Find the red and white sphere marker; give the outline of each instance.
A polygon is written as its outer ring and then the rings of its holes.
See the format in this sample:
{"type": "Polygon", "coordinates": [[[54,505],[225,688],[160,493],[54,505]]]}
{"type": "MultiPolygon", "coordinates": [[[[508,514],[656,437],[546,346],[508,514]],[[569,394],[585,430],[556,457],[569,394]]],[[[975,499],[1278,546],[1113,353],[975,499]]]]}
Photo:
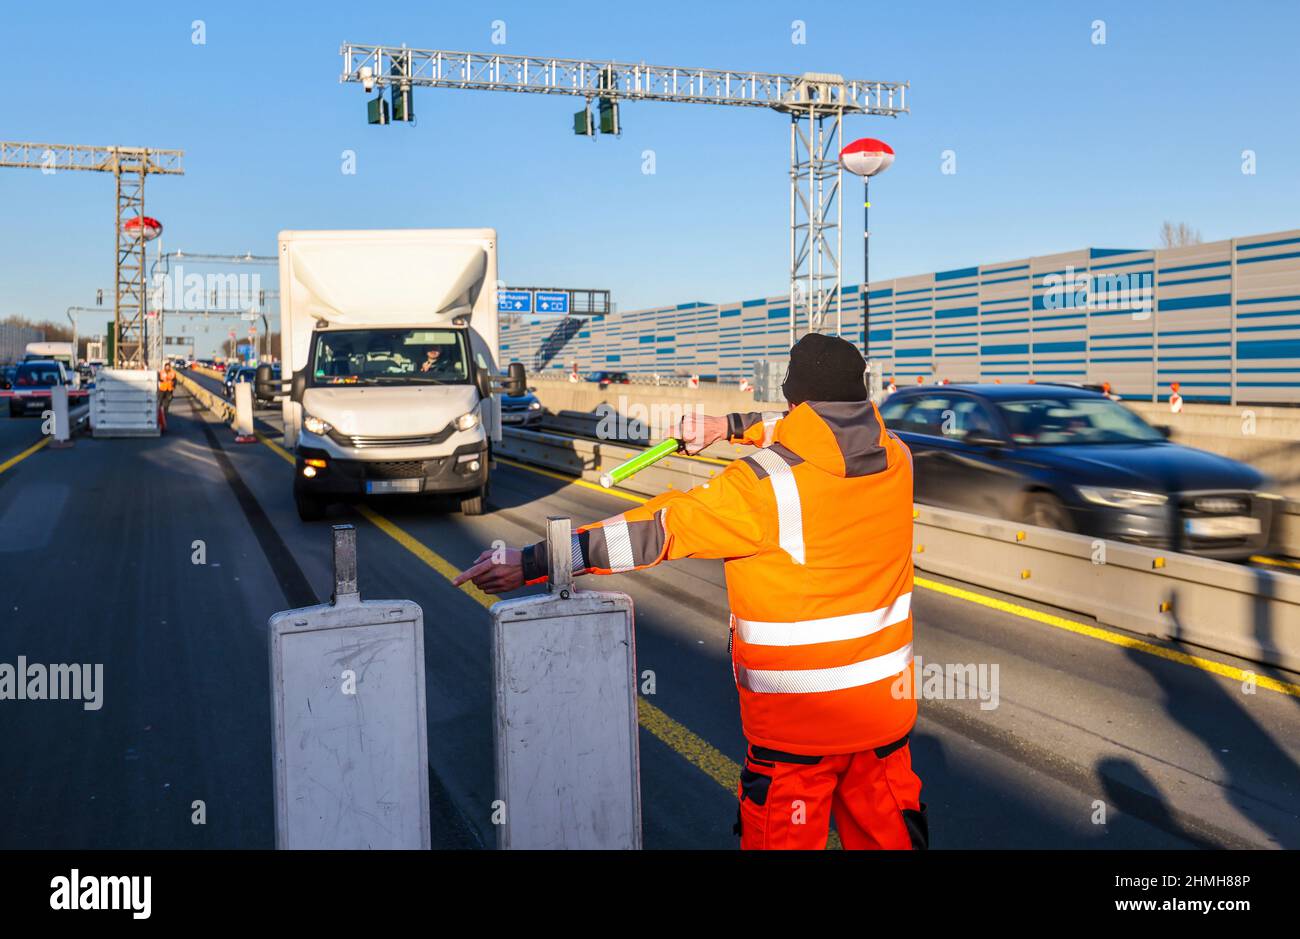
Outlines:
{"type": "Polygon", "coordinates": [[[156,239],[162,232],[163,226],[157,219],[146,216],[135,216],[124,222],[122,227],[126,234],[142,239],[147,242],[156,239]]]}
{"type": "Polygon", "coordinates": [[[891,147],[882,141],[874,138],[861,138],[850,143],[840,150],[839,162],[843,168],[856,175],[867,177],[876,175],[886,170],[893,163],[895,155],[891,147]]]}

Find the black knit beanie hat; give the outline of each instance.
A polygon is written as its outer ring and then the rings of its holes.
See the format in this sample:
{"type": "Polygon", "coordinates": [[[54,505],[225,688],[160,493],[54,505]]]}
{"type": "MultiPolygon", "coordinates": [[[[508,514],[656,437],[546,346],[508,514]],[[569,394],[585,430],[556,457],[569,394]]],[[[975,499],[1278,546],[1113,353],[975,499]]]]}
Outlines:
{"type": "Polygon", "coordinates": [[[858,349],[851,343],[839,337],[809,332],[791,348],[789,364],[782,389],[786,399],[793,406],[809,401],[864,401],[868,397],[865,377],[866,363],[858,349]]]}

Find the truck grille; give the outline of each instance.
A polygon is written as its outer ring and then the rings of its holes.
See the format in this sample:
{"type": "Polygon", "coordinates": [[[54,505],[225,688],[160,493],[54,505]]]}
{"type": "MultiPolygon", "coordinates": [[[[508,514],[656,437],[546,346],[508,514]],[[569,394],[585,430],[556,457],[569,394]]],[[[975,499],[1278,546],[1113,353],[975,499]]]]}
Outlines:
{"type": "Polygon", "coordinates": [[[427,461],[387,461],[365,464],[365,474],[367,479],[382,480],[420,478],[433,474],[441,464],[442,460],[431,460],[427,461]]]}
{"type": "Polygon", "coordinates": [[[336,430],[330,430],[329,435],[336,443],[356,449],[436,445],[448,439],[454,431],[454,425],[449,424],[441,430],[432,434],[398,436],[386,437],[366,435],[345,435],[336,430]]]}

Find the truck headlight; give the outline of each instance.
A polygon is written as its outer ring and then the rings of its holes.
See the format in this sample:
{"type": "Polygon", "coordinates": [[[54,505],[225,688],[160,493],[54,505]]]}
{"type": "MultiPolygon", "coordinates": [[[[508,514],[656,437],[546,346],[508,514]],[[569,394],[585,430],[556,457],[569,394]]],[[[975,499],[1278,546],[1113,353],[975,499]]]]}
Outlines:
{"type": "Polygon", "coordinates": [[[332,429],[332,425],[325,421],[310,415],[304,415],[303,422],[303,428],[314,434],[321,435],[325,435],[332,429]]]}
{"type": "Polygon", "coordinates": [[[1164,505],[1167,501],[1167,495],[1144,491],[1105,487],[1078,486],[1077,490],[1083,498],[1092,503],[1114,508],[1137,508],[1164,505]]]}
{"type": "Polygon", "coordinates": [[[475,410],[460,416],[454,422],[456,429],[460,431],[468,431],[478,426],[479,420],[478,412],[475,410]]]}
{"type": "Polygon", "coordinates": [[[533,401],[528,405],[529,410],[540,410],[542,406],[541,407],[540,401],[533,401]]]}

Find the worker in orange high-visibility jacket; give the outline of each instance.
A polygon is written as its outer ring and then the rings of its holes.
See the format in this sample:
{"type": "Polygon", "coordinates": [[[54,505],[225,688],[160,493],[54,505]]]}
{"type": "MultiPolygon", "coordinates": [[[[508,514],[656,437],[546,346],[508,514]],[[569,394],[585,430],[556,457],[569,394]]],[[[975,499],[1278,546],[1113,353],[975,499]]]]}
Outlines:
{"type": "MultiPolygon", "coordinates": [[[[864,360],[852,343],[812,333],[794,345],[783,390],[789,411],[684,419],[682,431],[692,453],[722,438],[759,448],[698,488],[662,494],[633,509],[578,530],[572,539],[576,573],[616,574],[686,557],[724,559],[731,612],[731,656],[748,750],[738,789],[741,848],[824,849],[832,815],[845,848],[914,849],[928,847],[928,823],[908,745],[917,712],[912,673],[912,466],[908,448],[887,430],[866,392],[864,360]]],[[[499,593],[545,579],[545,543],[483,555],[454,580],[457,585],[471,580],[488,593],[499,593]]]]}
{"type": "Polygon", "coordinates": [[[158,374],[159,407],[164,414],[168,413],[170,404],[173,397],[177,375],[169,360],[158,374]]]}

